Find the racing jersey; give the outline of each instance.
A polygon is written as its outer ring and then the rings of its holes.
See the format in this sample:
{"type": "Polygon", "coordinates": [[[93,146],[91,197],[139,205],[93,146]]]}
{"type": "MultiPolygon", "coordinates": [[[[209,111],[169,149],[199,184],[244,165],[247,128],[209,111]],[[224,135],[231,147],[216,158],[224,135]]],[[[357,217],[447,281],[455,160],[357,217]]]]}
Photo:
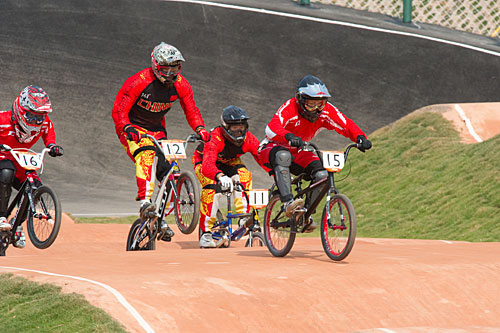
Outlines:
{"type": "Polygon", "coordinates": [[[176,100],[179,100],[181,106],[184,111],[188,123],[194,131],[200,126],[205,126],[199,110],[194,101],[192,89],[189,83],[180,73],[173,85],[169,86],[163,84],[157,79],[151,68],[146,68],[127,79],[121,88],[116,97],[113,108],[112,115],[115,124],[115,128],[117,135],[121,134],[126,124],[132,124],[153,132],[161,131],[165,132],[165,127],[166,123],[164,117],[176,100]]]}
{"type": "Polygon", "coordinates": [[[314,122],[310,122],[301,116],[299,112],[299,105],[295,98],[291,98],[280,107],[267,126],[265,131],[266,137],[261,144],[263,145],[269,142],[289,144],[284,137],[287,133],[291,133],[296,136],[300,137],[304,141],[311,141],[322,129],[334,130],[338,133],[350,139],[355,142],[358,135],[366,136],[355,123],[340,112],[336,107],[329,103],[326,104],[318,119],[314,122]]]}
{"type": "Polygon", "coordinates": [[[210,141],[200,144],[196,149],[194,155],[194,161],[195,165],[202,163],[202,172],[205,177],[215,180],[218,173],[223,173],[220,169],[221,164],[226,164],[235,159],[248,152],[252,154],[255,160],[260,164],[259,154],[258,153],[259,141],[252,133],[247,132],[244,143],[240,146],[235,145],[224,138],[223,133],[224,129],[220,126],[211,131],[211,137],[210,141]]]}
{"type": "MultiPolygon", "coordinates": [[[[0,144],[6,144],[13,148],[30,148],[35,144],[41,136],[46,146],[56,143],[56,136],[53,124],[47,115],[41,126],[40,132],[35,136],[33,140],[27,143],[22,143],[18,141],[15,135],[15,131],[12,110],[0,111],[0,144]]],[[[0,160],[8,159],[14,162],[15,165],[18,165],[13,156],[8,152],[0,151],[0,160]]]]}

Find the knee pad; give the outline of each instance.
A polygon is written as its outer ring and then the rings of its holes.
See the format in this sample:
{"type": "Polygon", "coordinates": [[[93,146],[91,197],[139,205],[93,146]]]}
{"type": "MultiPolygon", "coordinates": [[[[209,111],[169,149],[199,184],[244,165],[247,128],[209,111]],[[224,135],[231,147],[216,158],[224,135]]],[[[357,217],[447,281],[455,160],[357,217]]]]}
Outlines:
{"type": "Polygon", "coordinates": [[[274,161],[274,165],[275,167],[279,166],[284,167],[290,167],[292,162],[292,158],[291,153],[287,150],[278,150],[275,155],[274,161]]]}
{"type": "Polygon", "coordinates": [[[328,177],[328,171],[323,169],[323,170],[316,171],[312,176],[314,182],[316,182],[320,180],[328,177]]]}

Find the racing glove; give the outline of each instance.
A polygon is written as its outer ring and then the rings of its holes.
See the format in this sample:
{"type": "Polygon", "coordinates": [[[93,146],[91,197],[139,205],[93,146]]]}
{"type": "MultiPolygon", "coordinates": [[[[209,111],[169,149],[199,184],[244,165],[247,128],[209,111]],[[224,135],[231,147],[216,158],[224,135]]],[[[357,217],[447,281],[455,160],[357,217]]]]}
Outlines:
{"type": "Polygon", "coordinates": [[[230,190],[231,193],[233,190],[233,182],[231,178],[226,175],[223,175],[218,178],[220,179],[218,179],[222,187],[230,190]]]}
{"type": "Polygon", "coordinates": [[[126,134],[127,138],[127,140],[132,141],[139,142],[141,138],[139,132],[130,124],[128,124],[124,126],[123,130],[126,134]]]}
{"type": "Polygon", "coordinates": [[[362,135],[358,135],[357,140],[356,138],[356,143],[360,144],[361,145],[357,148],[361,151],[364,152],[372,147],[372,145],[371,141],[366,138],[366,137],[362,135]]]}
{"type": "Polygon", "coordinates": [[[201,127],[197,130],[197,134],[200,135],[201,139],[205,142],[207,142],[209,141],[211,137],[210,134],[205,128],[201,127]]]}
{"type": "Polygon", "coordinates": [[[62,156],[64,152],[62,147],[52,143],[47,146],[50,150],[48,153],[51,157],[62,156]]]}
{"type": "Polygon", "coordinates": [[[301,138],[291,133],[287,133],[284,137],[288,142],[291,147],[293,147],[302,148],[304,145],[304,143],[301,138]]]}

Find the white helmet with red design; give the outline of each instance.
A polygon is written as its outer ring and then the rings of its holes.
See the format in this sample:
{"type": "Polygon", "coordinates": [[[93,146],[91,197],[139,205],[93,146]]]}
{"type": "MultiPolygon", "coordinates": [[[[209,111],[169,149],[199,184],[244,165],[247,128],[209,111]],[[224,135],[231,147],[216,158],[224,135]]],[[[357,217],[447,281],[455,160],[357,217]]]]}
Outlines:
{"type": "Polygon", "coordinates": [[[38,135],[41,130],[42,125],[46,118],[48,112],[52,112],[52,106],[48,94],[41,88],[37,86],[31,85],[24,88],[16,99],[13,104],[13,115],[15,122],[15,135],[19,142],[26,143],[30,142],[38,135]]]}
{"type": "Polygon", "coordinates": [[[164,42],[160,42],[153,50],[151,54],[152,69],[156,77],[163,83],[168,83],[173,82],[177,79],[177,75],[180,73],[181,63],[185,61],[185,60],[180,51],[175,47],[171,45],[164,42]]]}

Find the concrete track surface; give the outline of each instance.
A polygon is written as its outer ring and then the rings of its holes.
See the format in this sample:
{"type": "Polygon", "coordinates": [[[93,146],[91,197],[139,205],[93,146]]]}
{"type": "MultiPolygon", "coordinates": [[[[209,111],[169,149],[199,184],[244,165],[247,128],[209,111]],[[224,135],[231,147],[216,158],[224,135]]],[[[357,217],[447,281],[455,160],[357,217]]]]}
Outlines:
{"type": "MultiPolygon", "coordinates": [[[[193,86],[195,97],[208,126],[217,126],[221,108],[233,103],[246,109],[252,118],[251,129],[262,138],[265,126],[282,102],[293,95],[296,81],[309,72],[322,78],[334,94],[333,102],[368,134],[422,107],[433,104],[499,102],[500,48],[497,40],[425,25],[416,27],[385,16],[321,5],[304,8],[289,0],[219,1],[226,4],[266,9],[258,12],[239,8],[176,1],[118,0],[102,1],[27,1],[5,0],[0,3],[0,110],[8,109],[17,94],[26,84],[37,84],[49,91],[54,107],[53,119],[60,143],[65,149],[65,157],[48,160],[43,178],[61,197],[64,211],[77,215],[136,214],[134,169],[117,140],[111,118],[111,106],[124,79],[148,65],[151,48],[161,40],[177,45],[187,59],[182,71],[193,86]],[[303,15],[328,20],[322,22],[306,20],[303,15]],[[396,34],[373,29],[393,29],[396,34]],[[436,41],[444,38],[453,44],[436,41]]],[[[358,239],[350,256],[339,264],[326,258],[318,238],[298,238],[289,256],[274,259],[265,248],[244,248],[242,241],[233,243],[229,249],[199,250],[196,236],[177,234],[171,243],[159,243],[156,251],[133,253],[124,251],[129,225],[76,225],[65,215],[59,237],[48,250],[36,250],[29,242],[25,249],[8,248],[7,256],[0,259],[0,273],[16,273],[41,282],[58,283],[64,291],[83,293],[91,303],[104,309],[133,332],[151,331],[192,332],[211,330],[226,332],[355,332],[500,332],[500,243],[375,239],[358,239]]],[[[170,138],[183,138],[188,131],[181,109],[177,104],[166,117],[170,138]]],[[[348,142],[337,135],[323,132],[317,141],[322,148],[338,149],[348,142]]],[[[268,186],[270,179],[247,158],[258,187],[268,186]]],[[[461,104],[473,121],[472,104],[461,104]]],[[[453,112],[449,120],[461,122],[453,112]]]]}

